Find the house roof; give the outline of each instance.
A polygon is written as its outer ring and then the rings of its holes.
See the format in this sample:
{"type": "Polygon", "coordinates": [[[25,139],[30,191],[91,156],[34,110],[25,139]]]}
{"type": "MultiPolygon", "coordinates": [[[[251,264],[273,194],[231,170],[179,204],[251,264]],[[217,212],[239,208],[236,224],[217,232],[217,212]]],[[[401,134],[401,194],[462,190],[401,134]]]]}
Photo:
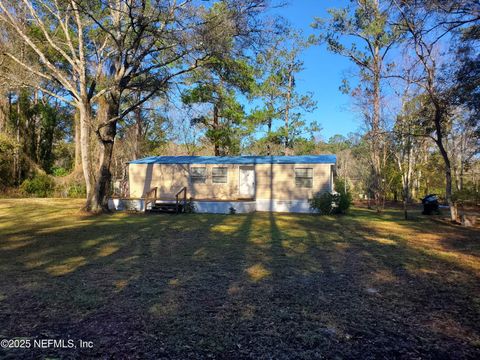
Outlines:
{"type": "Polygon", "coordinates": [[[258,164],[336,164],[336,155],[329,155],[313,155],[291,156],[222,156],[224,157],[216,156],[154,156],[130,161],[129,164],[243,164],[247,165],[258,164]]]}

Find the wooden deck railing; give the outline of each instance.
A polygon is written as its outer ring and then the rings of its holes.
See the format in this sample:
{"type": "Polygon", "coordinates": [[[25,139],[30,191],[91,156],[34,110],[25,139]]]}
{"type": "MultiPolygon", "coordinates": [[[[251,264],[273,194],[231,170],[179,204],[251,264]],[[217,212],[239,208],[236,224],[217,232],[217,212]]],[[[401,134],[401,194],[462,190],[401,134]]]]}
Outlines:
{"type": "Polygon", "coordinates": [[[154,187],[147,192],[145,196],[145,208],[144,206],[145,212],[147,209],[147,205],[151,203],[155,204],[157,197],[157,193],[158,187],[154,187]]]}
{"type": "Polygon", "coordinates": [[[176,212],[178,215],[179,211],[179,204],[180,202],[179,197],[182,192],[183,192],[183,197],[182,202],[183,200],[183,206],[182,210],[185,211],[185,209],[187,202],[187,187],[183,187],[182,189],[177,192],[175,196],[176,200],[176,212]]]}

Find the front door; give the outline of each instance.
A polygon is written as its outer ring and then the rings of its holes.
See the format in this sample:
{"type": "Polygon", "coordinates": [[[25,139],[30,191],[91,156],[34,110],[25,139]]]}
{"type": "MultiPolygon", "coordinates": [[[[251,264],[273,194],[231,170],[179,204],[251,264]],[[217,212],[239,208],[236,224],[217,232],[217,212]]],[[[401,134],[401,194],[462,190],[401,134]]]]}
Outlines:
{"type": "Polygon", "coordinates": [[[254,198],[255,194],[255,172],[254,167],[240,167],[239,178],[239,188],[241,196],[250,198],[254,198]]]}

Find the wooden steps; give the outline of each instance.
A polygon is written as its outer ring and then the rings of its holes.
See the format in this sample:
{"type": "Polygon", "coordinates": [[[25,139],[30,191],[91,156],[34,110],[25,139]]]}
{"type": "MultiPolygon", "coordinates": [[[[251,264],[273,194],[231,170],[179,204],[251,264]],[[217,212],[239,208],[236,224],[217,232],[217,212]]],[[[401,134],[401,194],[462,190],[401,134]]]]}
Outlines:
{"type": "Polygon", "coordinates": [[[151,209],[147,210],[148,212],[155,213],[169,213],[174,214],[183,212],[183,204],[178,204],[178,212],[177,210],[177,206],[176,202],[156,202],[152,205],[151,209]]]}
{"type": "Polygon", "coordinates": [[[178,191],[175,195],[175,199],[161,200],[158,196],[158,187],[154,187],[147,192],[145,196],[145,211],[153,213],[171,213],[178,214],[184,212],[187,204],[187,189],[188,188],[184,187],[178,191]],[[184,196],[180,197],[181,193],[184,196]]]}

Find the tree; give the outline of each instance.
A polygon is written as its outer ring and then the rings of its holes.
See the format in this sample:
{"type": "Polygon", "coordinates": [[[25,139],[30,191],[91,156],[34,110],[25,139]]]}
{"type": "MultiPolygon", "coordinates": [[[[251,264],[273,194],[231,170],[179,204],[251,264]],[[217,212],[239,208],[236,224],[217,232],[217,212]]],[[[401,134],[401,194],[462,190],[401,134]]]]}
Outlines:
{"type": "MultiPolygon", "coordinates": [[[[351,169],[354,165],[354,160],[352,154],[352,143],[349,139],[342,135],[337,134],[329,138],[327,145],[328,147],[328,151],[333,153],[337,155],[337,173],[342,182],[344,188],[342,190],[346,193],[350,186],[350,175],[353,174],[351,169]]],[[[336,191],[340,191],[337,188],[336,191]]]]}
{"type": "Polygon", "coordinates": [[[455,50],[455,61],[452,62],[453,66],[451,70],[453,75],[452,94],[454,97],[456,105],[466,107],[469,111],[469,124],[474,127],[477,133],[476,137],[480,137],[480,124],[478,121],[480,114],[480,51],[478,50],[480,47],[480,15],[477,15],[477,21],[473,23],[469,21],[467,27],[461,29],[454,34],[457,46],[455,50]]]}
{"type": "MultiPolygon", "coordinates": [[[[214,21],[207,21],[201,16],[210,10],[190,0],[180,2],[164,0],[147,1],[135,0],[101,1],[94,4],[87,0],[59,2],[52,0],[24,0],[17,2],[7,0],[0,2],[0,21],[6,26],[10,40],[19,42],[33,54],[27,58],[19,57],[15,51],[8,49],[3,52],[12,63],[36,75],[42,82],[17,79],[21,85],[35,88],[75,107],[78,111],[83,172],[86,184],[87,198],[85,208],[90,211],[106,210],[111,176],[111,162],[118,121],[154,96],[167,92],[173,80],[207,63],[211,53],[222,38],[214,21]],[[94,154],[90,143],[92,134],[96,137],[98,152],[94,154]],[[25,9],[30,20],[27,25],[18,15],[25,9]],[[137,102],[126,101],[138,92],[143,95],[137,102]],[[52,84],[62,92],[51,91],[52,84]]],[[[230,30],[235,37],[245,38],[258,23],[253,16],[264,8],[263,1],[253,0],[223,1],[231,9],[230,30]]]]}
{"type": "Polygon", "coordinates": [[[201,124],[207,129],[205,135],[213,145],[215,156],[223,156],[229,154],[238,154],[240,150],[240,141],[246,130],[245,115],[243,107],[237,100],[236,92],[249,93],[253,81],[250,67],[243,60],[228,58],[222,56],[194,73],[192,77],[195,87],[184,92],[182,96],[183,102],[188,105],[199,104],[210,104],[212,108],[210,114],[198,116],[192,119],[192,124],[201,124]]]}
{"type": "Polygon", "coordinates": [[[198,116],[192,119],[193,124],[201,125],[206,129],[205,136],[213,144],[215,156],[239,153],[240,149],[240,140],[250,130],[243,107],[237,100],[237,95],[241,94],[246,95],[251,92],[253,83],[253,75],[252,68],[249,64],[245,44],[235,41],[237,31],[230,26],[235,18],[235,9],[228,6],[226,2],[214,3],[209,12],[205,14],[205,21],[210,23],[215,28],[208,43],[212,54],[211,61],[202,68],[192,73],[190,82],[195,87],[185,90],[182,96],[183,102],[188,105],[209,104],[209,113],[198,116]]]}
{"type": "Polygon", "coordinates": [[[452,170],[453,179],[455,184],[454,188],[458,193],[464,189],[464,179],[467,171],[473,164],[480,150],[480,139],[477,128],[478,122],[473,122],[470,113],[463,107],[454,109],[452,113],[451,126],[448,136],[446,140],[446,145],[451,156],[452,170]]]}
{"type": "Polygon", "coordinates": [[[422,135],[421,125],[418,120],[419,118],[422,97],[411,96],[408,92],[408,86],[402,98],[402,108],[396,119],[392,134],[392,152],[401,177],[402,194],[404,214],[405,219],[408,219],[408,204],[412,196],[411,191],[414,174],[420,153],[421,143],[426,140],[422,135]]]}
{"type": "Polygon", "coordinates": [[[308,129],[302,118],[304,114],[314,111],[317,106],[312,93],[300,94],[296,87],[296,79],[299,73],[304,69],[303,62],[300,58],[301,54],[311,45],[311,41],[304,39],[301,33],[285,28],[282,35],[277,36],[265,50],[259,53],[256,59],[256,73],[260,80],[252,95],[252,99],[258,99],[262,102],[262,106],[255,109],[251,116],[251,121],[260,126],[266,126],[267,130],[264,138],[259,141],[265,145],[263,152],[269,155],[275,152],[280,152],[286,155],[293,154],[295,146],[304,148],[305,140],[302,135],[311,131],[316,132],[320,131],[320,126],[315,123],[308,129]],[[273,149],[277,144],[282,146],[275,151],[273,149]],[[275,122],[280,123],[276,128],[275,122]]]}
{"type": "Polygon", "coordinates": [[[405,31],[409,35],[407,44],[412,48],[416,59],[415,66],[419,67],[419,72],[407,81],[414,83],[425,92],[429,102],[424,109],[425,120],[425,132],[436,144],[444,162],[445,176],[445,196],[450,208],[451,221],[457,221],[457,210],[456,205],[452,198],[452,170],[451,157],[446,146],[446,140],[451,124],[451,115],[453,103],[450,99],[448,81],[443,75],[438,49],[440,41],[453,29],[461,25],[450,26],[441,19],[435,18],[436,14],[430,6],[415,2],[406,1],[397,6],[399,14],[399,22],[405,31]]]}
{"type": "Polygon", "coordinates": [[[367,126],[367,137],[370,148],[372,175],[372,189],[375,199],[377,211],[381,211],[384,200],[384,185],[385,179],[383,173],[386,156],[386,148],[382,115],[382,80],[387,76],[388,66],[386,62],[388,54],[397,42],[400,34],[397,27],[391,23],[391,7],[389,1],[369,0],[355,1],[355,8],[333,9],[329,11],[331,18],[328,22],[317,18],[313,26],[323,32],[318,38],[327,44],[330,51],[348,58],[358,67],[361,84],[351,93],[348,83],[344,82],[343,90],[350,93],[360,101],[361,111],[367,126]]]}

